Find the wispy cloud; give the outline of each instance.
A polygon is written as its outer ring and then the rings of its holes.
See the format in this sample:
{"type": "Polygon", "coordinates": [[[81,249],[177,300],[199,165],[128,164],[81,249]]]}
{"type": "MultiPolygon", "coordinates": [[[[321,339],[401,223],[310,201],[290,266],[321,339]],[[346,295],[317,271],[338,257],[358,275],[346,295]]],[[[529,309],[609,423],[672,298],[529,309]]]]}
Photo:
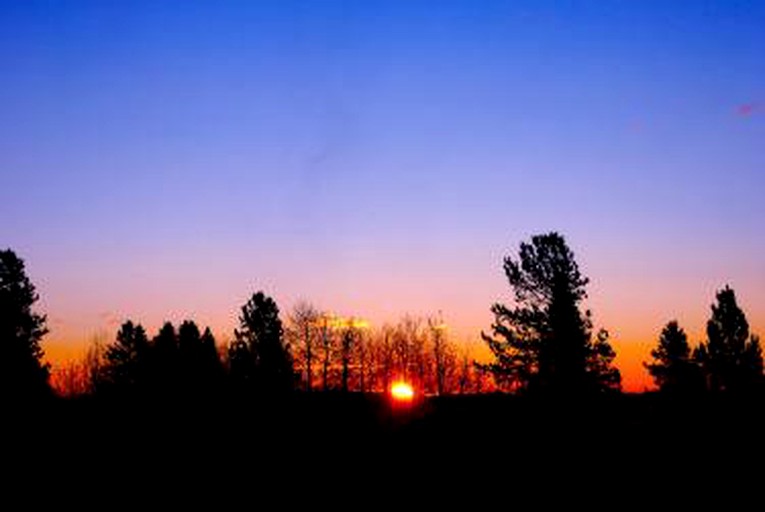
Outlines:
{"type": "Polygon", "coordinates": [[[749,117],[760,112],[761,108],[760,104],[753,102],[746,103],[740,104],[736,107],[736,114],[740,117],[749,117]]]}
{"type": "Polygon", "coordinates": [[[121,324],[122,321],[121,316],[115,313],[106,311],[108,312],[102,312],[98,314],[99,320],[104,324],[109,327],[115,327],[121,324]]]}

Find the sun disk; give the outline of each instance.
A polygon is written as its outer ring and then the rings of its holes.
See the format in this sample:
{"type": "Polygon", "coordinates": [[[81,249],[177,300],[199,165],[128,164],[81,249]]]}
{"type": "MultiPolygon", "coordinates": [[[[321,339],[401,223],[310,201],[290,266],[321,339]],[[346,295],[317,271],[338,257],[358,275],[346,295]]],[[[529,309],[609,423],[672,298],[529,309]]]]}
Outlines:
{"type": "Polygon", "coordinates": [[[404,382],[397,382],[392,385],[391,389],[391,393],[392,397],[396,400],[403,401],[411,401],[414,396],[414,391],[411,385],[404,382]]]}

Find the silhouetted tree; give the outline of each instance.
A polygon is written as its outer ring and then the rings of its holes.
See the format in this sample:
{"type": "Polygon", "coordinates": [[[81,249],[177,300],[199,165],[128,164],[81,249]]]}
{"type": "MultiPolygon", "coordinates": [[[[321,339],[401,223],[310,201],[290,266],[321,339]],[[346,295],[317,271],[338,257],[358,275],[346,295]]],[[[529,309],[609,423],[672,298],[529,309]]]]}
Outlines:
{"type": "Polygon", "coordinates": [[[619,370],[614,366],[613,362],[616,356],[616,352],[609,342],[609,335],[608,331],[604,329],[599,329],[594,340],[588,348],[586,361],[587,383],[596,390],[619,390],[621,387],[621,375],[619,370]]]}
{"type": "Polygon", "coordinates": [[[439,315],[439,319],[428,318],[428,324],[431,331],[433,355],[435,367],[435,387],[437,395],[442,395],[445,391],[448,351],[445,336],[445,326],[439,315]]]}
{"type": "Polygon", "coordinates": [[[180,326],[178,330],[178,349],[180,372],[180,377],[183,389],[187,392],[192,393],[197,393],[202,384],[202,347],[201,334],[199,329],[195,322],[190,320],[185,320],[180,326]]]}
{"type": "Polygon", "coordinates": [[[117,334],[115,343],[108,345],[105,356],[106,362],[105,369],[106,377],[110,386],[120,391],[128,391],[144,390],[147,384],[149,343],[144,328],[140,325],[128,320],[121,327],[117,334]]]}
{"type": "Polygon", "coordinates": [[[367,347],[364,341],[363,330],[367,328],[367,322],[352,317],[347,319],[337,318],[332,322],[339,335],[339,345],[337,353],[340,375],[340,389],[345,392],[353,389],[362,391],[366,389],[367,357],[367,347]]]}
{"type": "Polygon", "coordinates": [[[392,372],[393,377],[397,379],[402,379],[420,388],[422,387],[422,382],[412,382],[419,376],[418,359],[420,348],[425,345],[420,341],[423,336],[421,329],[421,323],[419,319],[407,315],[402,318],[396,326],[392,336],[393,367],[392,372]]]}
{"type": "Polygon", "coordinates": [[[464,349],[460,355],[461,362],[460,363],[460,371],[458,379],[458,390],[459,394],[465,394],[471,391],[471,381],[472,383],[471,375],[472,371],[475,371],[475,365],[473,361],[469,359],[469,355],[466,349],[464,349]]]}
{"type": "Polygon", "coordinates": [[[489,389],[488,383],[491,379],[492,375],[480,365],[476,363],[474,356],[475,346],[471,343],[463,343],[455,357],[455,367],[458,363],[459,367],[455,369],[455,377],[454,392],[462,394],[469,394],[480,393],[489,389]]]}
{"type": "Polygon", "coordinates": [[[311,391],[313,387],[313,366],[316,358],[318,346],[320,342],[319,324],[320,316],[318,311],[310,304],[306,302],[298,302],[290,315],[287,333],[288,339],[304,375],[304,385],[306,391],[311,391]]]}
{"type": "Polygon", "coordinates": [[[426,347],[428,336],[421,319],[415,319],[413,325],[417,327],[408,333],[408,345],[410,352],[409,359],[412,367],[410,375],[414,377],[414,384],[423,392],[427,391],[428,379],[428,375],[430,366],[430,354],[426,347]]]}
{"type": "Polygon", "coordinates": [[[750,336],[748,323],[744,313],[738,306],[734,291],[727,286],[716,293],[717,303],[711,306],[712,314],[707,324],[707,341],[701,343],[694,356],[703,369],[709,389],[713,391],[746,392],[762,384],[763,361],[758,336],[750,336]]]}
{"type": "Polygon", "coordinates": [[[244,389],[253,388],[256,370],[254,358],[245,340],[235,339],[229,346],[227,352],[227,359],[228,373],[232,383],[237,388],[244,389]]]}
{"type": "Polygon", "coordinates": [[[369,342],[363,331],[358,328],[355,338],[355,344],[354,357],[357,361],[358,373],[358,390],[363,393],[369,390],[369,386],[371,385],[371,376],[372,374],[370,366],[370,350],[369,342]]]}
{"type": "Polygon", "coordinates": [[[376,362],[377,371],[375,372],[377,376],[376,378],[382,391],[388,391],[394,378],[395,354],[395,348],[393,340],[395,336],[395,329],[389,325],[385,325],[377,336],[373,352],[376,362]]]}
{"type": "Polygon", "coordinates": [[[201,338],[200,369],[202,380],[207,386],[218,386],[223,375],[223,368],[217,345],[214,337],[209,327],[206,327],[201,338]]]}
{"type": "Polygon", "coordinates": [[[330,319],[328,315],[324,314],[320,318],[320,344],[322,363],[322,390],[325,391],[329,390],[331,386],[331,364],[336,351],[334,334],[330,324],[330,319]]]}
{"type": "Polygon", "coordinates": [[[202,334],[194,320],[186,320],[179,326],[177,334],[171,322],[166,322],[152,343],[152,372],[154,376],[153,382],[165,389],[197,395],[214,391],[223,376],[223,368],[212,333],[208,326],[202,334]]]}
{"type": "Polygon", "coordinates": [[[92,338],[91,343],[85,354],[83,363],[87,377],[88,384],[86,393],[91,395],[99,392],[106,385],[108,388],[108,382],[107,367],[105,357],[107,346],[106,341],[109,335],[104,332],[99,332],[92,338]]]}
{"type": "Polygon", "coordinates": [[[480,367],[493,373],[498,380],[515,388],[553,393],[573,394],[620,388],[620,373],[612,365],[615,354],[609,343],[607,331],[600,331],[593,343],[590,311],[580,312],[580,304],[587,296],[585,288],[589,280],[581,274],[572,252],[561,235],[552,233],[532,237],[531,243],[521,243],[518,261],[509,256],[504,259],[504,270],[514,294],[514,308],[497,303],[491,309],[496,319],[492,327],[494,336],[482,335],[495,357],[495,362],[480,367]]]}
{"type": "Polygon", "coordinates": [[[340,352],[341,372],[341,388],[343,392],[347,392],[349,389],[349,369],[351,362],[351,358],[355,340],[355,333],[351,327],[347,327],[342,331],[341,338],[340,352]]]}
{"type": "Polygon", "coordinates": [[[439,373],[438,366],[434,364],[435,377],[441,375],[443,379],[442,393],[447,394],[453,394],[458,392],[459,388],[459,364],[457,347],[453,344],[444,335],[442,350],[442,354],[439,373]]]}
{"type": "Polygon", "coordinates": [[[690,392],[699,389],[703,384],[700,379],[701,375],[697,364],[692,360],[690,347],[688,343],[686,334],[683,329],[679,327],[678,322],[674,320],[667,323],[661,333],[657,347],[650,352],[654,362],[644,364],[654,380],[656,385],[664,392],[673,394],[690,392]]]}
{"type": "Polygon", "coordinates": [[[24,397],[40,396],[48,393],[49,366],[42,362],[44,353],[40,345],[42,337],[48,332],[45,316],[35,313],[32,308],[39,297],[33,285],[26,274],[23,261],[11,249],[0,251],[0,393],[7,396],[24,397]]]}
{"type": "Polygon", "coordinates": [[[163,391],[169,391],[176,388],[181,384],[178,382],[179,376],[179,359],[178,336],[172,323],[166,322],[154,338],[152,344],[152,354],[150,362],[151,367],[150,371],[151,375],[152,385],[163,391]]]}
{"type": "Polygon", "coordinates": [[[164,365],[169,364],[164,362],[170,361],[177,358],[178,344],[178,337],[175,328],[171,322],[166,322],[162,327],[157,335],[153,340],[153,346],[157,357],[164,365]]]}
{"type": "Polygon", "coordinates": [[[234,376],[238,379],[250,380],[258,390],[270,393],[287,391],[294,387],[294,375],[289,345],[283,340],[283,329],[276,303],[262,292],[256,292],[242,308],[239,320],[239,329],[235,330],[235,341],[232,345],[233,351],[232,372],[236,366],[236,371],[253,372],[252,375],[234,376]],[[253,361],[251,365],[235,360],[244,357],[253,361]]]}
{"type": "Polygon", "coordinates": [[[82,396],[88,393],[90,387],[88,377],[87,369],[83,361],[68,361],[52,370],[49,379],[50,385],[54,392],[60,396],[70,398],[82,396]]]}

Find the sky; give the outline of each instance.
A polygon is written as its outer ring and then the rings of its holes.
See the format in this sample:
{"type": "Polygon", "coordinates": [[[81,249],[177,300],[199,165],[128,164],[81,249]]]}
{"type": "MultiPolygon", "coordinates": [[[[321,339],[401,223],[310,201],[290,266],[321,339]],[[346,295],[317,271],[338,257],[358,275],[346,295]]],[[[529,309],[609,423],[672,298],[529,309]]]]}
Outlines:
{"type": "Polygon", "coordinates": [[[0,5],[0,247],[10,247],[24,259],[52,331],[43,344],[54,361],[78,353],[98,334],[110,336],[127,317],[156,330],[162,321],[192,318],[214,329],[220,340],[231,336],[240,307],[256,289],[274,296],[285,313],[300,298],[338,314],[362,316],[376,326],[405,314],[443,314],[454,340],[478,345],[480,330],[490,330],[492,302],[511,300],[501,261],[532,235],[556,230],[565,236],[590,282],[588,303],[597,326],[609,329],[627,390],[641,390],[651,382],[641,366],[665,322],[677,318],[694,343],[701,341],[715,291],[730,283],[755,332],[765,332],[765,2],[566,1],[460,2],[385,1],[164,2],[4,1],[0,5]]]}

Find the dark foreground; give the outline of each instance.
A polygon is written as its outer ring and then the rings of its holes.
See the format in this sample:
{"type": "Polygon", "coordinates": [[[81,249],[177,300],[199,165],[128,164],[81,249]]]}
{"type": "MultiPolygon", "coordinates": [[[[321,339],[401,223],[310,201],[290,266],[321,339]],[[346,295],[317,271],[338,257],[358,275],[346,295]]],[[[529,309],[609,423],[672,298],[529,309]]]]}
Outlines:
{"type": "Polygon", "coordinates": [[[750,477],[761,482],[765,435],[761,399],[700,398],[693,400],[671,400],[655,395],[629,395],[591,400],[531,400],[502,395],[461,396],[426,399],[409,405],[394,405],[386,395],[313,394],[268,401],[241,397],[237,399],[153,402],[139,401],[57,400],[32,408],[8,410],[2,461],[19,475],[43,474],[65,481],[72,479],[91,491],[126,486],[134,494],[150,488],[157,492],[193,493],[226,485],[237,486],[241,482],[292,489],[301,482],[333,482],[329,488],[375,483],[395,486],[399,480],[421,487],[449,481],[484,482],[496,477],[518,492],[529,492],[521,482],[598,486],[607,482],[640,482],[644,489],[663,485],[661,474],[673,480],[677,492],[714,474],[716,486],[726,478],[750,477]]]}

